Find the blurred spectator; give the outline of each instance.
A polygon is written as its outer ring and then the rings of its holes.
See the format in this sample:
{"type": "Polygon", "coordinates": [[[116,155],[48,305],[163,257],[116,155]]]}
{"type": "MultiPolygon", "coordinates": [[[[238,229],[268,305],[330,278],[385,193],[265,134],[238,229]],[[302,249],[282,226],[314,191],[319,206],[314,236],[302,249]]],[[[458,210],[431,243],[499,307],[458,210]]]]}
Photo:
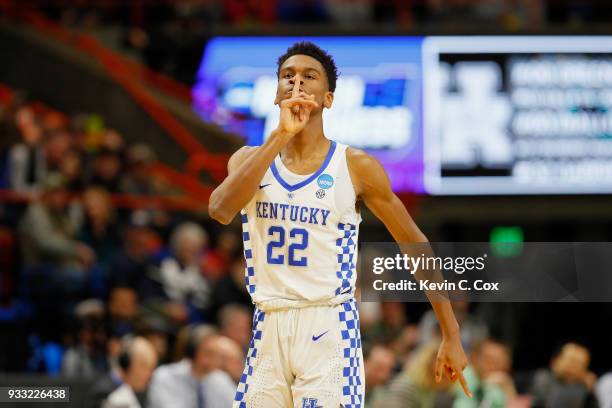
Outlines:
{"type": "Polygon", "coordinates": [[[44,336],[59,340],[76,302],[90,296],[91,272],[95,254],[91,248],[75,239],[75,228],[66,214],[67,194],[62,177],[57,174],[50,174],[41,185],[42,190],[40,198],[30,204],[19,225],[23,270],[20,278],[19,289],[22,297],[34,310],[33,316],[37,330],[44,336]]]}
{"type": "Polygon", "coordinates": [[[128,164],[127,175],[122,179],[121,186],[121,191],[125,193],[145,195],[157,193],[151,174],[151,168],[156,159],[155,154],[149,146],[144,144],[139,144],[130,147],[127,152],[127,166],[128,164]]]}
{"type": "Polygon", "coordinates": [[[99,376],[105,373],[109,369],[109,364],[106,347],[107,335],[104,323],[104,304],[100,301],[91,299],[80,302],[75,309],[75,316],[77,323],[77,344],[69,348],[64,355],[61,372],[65,376],[85,379],[99,376]]]}
{"type": "Polygon", "coordinates": [[[146,315],[140,319],[137,331],[150,342],[156,351],[159,363],[165,363],[168,359],[168,338],[170,334],[172,334],[171,328],[164,318],[154,315],[146,315]]]}
{"type": "Polygon", "coordinates": [[[131,226],[126,229],[123,250],[117,254],[112,263],[110,281],[111,286],[117,285],[130,286],[137,290],[141,300],[146,300],[153,295],[146,283],[147,272],[150,265],[151,258],[154,252],[159,249],[161,238],[152,230],[146,227],[131,226]]]}
{"type": "Polygon", "coordinates": [[[212,291],[209,312],[210,316],[217,316],[220,309],[227,304],[239,304],[248,308],[252,312],[252,300],[248,293],[244,283],[245,269],[245,262],[241,251],[234,258],[229,268],[229,274],[228,274],[215,283],[212,291]]]}
{"type": "Polygon", "coordinates": [[[34,201],[28,208],[20,226],[20,233],[22,240],[23,257],[26,266],[42,266],[49,265],[59,270],[57,272],[65,273],[65,277],[76,283],[83,280],[83,270],[91,265],[95,255],[89,246],[76,241],[74,228],[65,213],[68,198],[63,178],[57,174],[51,174],[44,181],[40,200],[34,201]]]}
{"type": "Polygon", "coordinates": [[[138,296],[135,290],[130,287],[123,287],[119,286],[111,289],[108,302],[108,310],[109,328],[112,333],[120,337],[135,331],[136,320],[139,314],[139,309],[138,296]]]}
{"type": "Polygon", "coordinates": [[[328,19],[328,14],[325,6],[325,2],[321,0],[278,0],[278,4],[277,9],[280,20],[284,22],[303,23],[325,23],[328,19]]]}
{"type": "Polygon", "coordinates": [[[235,304],[228,304],[220,310],[218,318],[219,321],[220,333],[221,334],[235,341],[244,351],[248,350],[251,339],[252,331],[251,333],[252,317],[251,310],[244,306],[235,304]]]}
{"type": "Polygon", "coordinates": [[[407,364],[402,372],[392,380],[390,384],[383,391],[378,393],[371,401],[370,406],[374,408],[401,408],[405,407],[424,408],[451,408],[454,396],[451,390],[451,384],[444,375],[438,384],[433,375],[439,344],[436,340],[417,348],[411,361],[407,364]]]}
{"type": "Polygon", "coordinates": [[[118,153],[112,150],[106,149],[102,149],[93,157],[92,174],[88,183],[99,186],[112,193],[116,193],[120,191],[122,163],[118,153]]]}
{"type": "Polygon", "coordinates": [[[596,388],[596,394],[599,405],[602,408],[612,408],[612,373],[607,373],[601,377],[597,383],[596,388]]]}
{"type": "Polygon", "coordinates": [[[367,349],[364,355],[364,369],[366,390],[365,395],[365,403],[368,407],[371,401],[375,399],[378,394],[382,392],[383,387],[388,383],[392,376],[396,361],[393,351],[386,347],[380,344],[376,344],[367,349]]]}
{"type": "Polygon", "coordinates": [[[269,23],[275,18],[276,10],[274,10],[276,1],[263,2],[251,0],[227,0],[223,2],[223,15],[226,20],[232,24],[244,26],[247,25],[254,25],[260,22],[269,23]]]}
{"type": "Polygon", "coordinates": [[[60,165],[59,171],[65,181],[67,190],[71,192],[81,192],[85,186],[83,176],[84,170],[82,164],[82,158],[78,151],[72,149],[67,152],[60,165]]]}
{"type": "Polygon", "coordinates": [[[144,337],[137,337],[136,338],[124,340],[119,358],[119,362],[123,384],[109,395],[103,406],[105,408],[140,408],[146,406],[147,396],[147,391],[152,374],[157,364],[157,356],[154,348],[144,337]]]}
{"type": "Polygon", "coordinates": [[[368,330],[363,332],[364,346],[374,343],[383,343],[388,345],[394,352],[397,358],[402,364],[408,359],[410,351],[417,345],[419,337],[418,327],[411,324],[407,324],[407,318],[405,310],[405,304],[398,302],[383,302],[381,305],[381,319],[370,327],[368,330]]]}
{"type": "Polygon", "coordinates": [[[590,353],[588,349],[581,345],[574,343],[567,343],[553,356],[550,366],[550,370],[540,370],[535,374],[532,387],[533,400],[532,407],[539,407],[597,407],[597,402],[593,393],[597,379],[594,373],[590,372],[588,368],[590,361],[590,353]]]}
{"type": "Polygon", "coordinates": [[[217,238],[217,243],[214,249],[206,251],[203,261],[203,270],[207,278],[212,281],[216,281],[225,275],[229,271],[230,265],[239,247],[239,239],[236,232],[230,229],[224,229],[219,234],[217,238]]]}
{"type": "Polygon", "coordinates": [[[189,317],[190,313],[200,313],[208,304],[210,293],[210,287],[208,281],[204,278],[200,266],[200,258],[207,244],[208,240],[206,231],[196,223],[189,222],[181,224],[175,228],[170,238],[171,255],[162,260],[159,269],[159,278],[168,302],[166,302],[166,311],[175,322],[186,322],[189,317]]]}
{"type": "Polygon", "coordinates": [[[346,27],[357,27],[362,24],[366,24],[372,20],[372,5],[373,1],[369,0],[326,0],[325,3],[330,16],[334,23],[346,27]]]}
{"type": "MultiPolygon", "coordinates": [[[[0,103],[0,163],[4,163],[7,158],[9,150],[16,144],[19,143],[22,139],[17,121],[17,112],[24,108],[23,103],[23,95],[18,92],[6,103],[0,103]]],[[[2,167],[2,171],[6,172],[6,168],[2,167]]],[[[6,179],[6,174],[2,177],[6,179]]],[[[2,181],[7,184],[7,180],[2,181]]]]}
{"type": "Polygon", "coordinates": [[[38,183],[43,180],[46,172],[45,154],[44,154],[42,130],[35,120],[34,115],[30,108],[24,107],[17,111],[16,116],[16,124],[22,139],[20,143],[13,145],[8,154],[8,170],[9,185],[13,190],[25,193],[35,191],[38,183]]]}
{"type": "Polygon", "coordinates": [[[165,408],[169,407],[184,408],[190,408],[204,406],[208,408],[226,408],[232,406],[235,390],[235,386],[228,374],[220,370],[222,364],[217,345],[220,336],[208,326],[201,328],[195,327],[190,334],[188,341],[187,358],[179,362],[161,366],[155,370],[149,392],[149,408],[165,408]]]}
{"type": "Polygon", "coordinates": [[[406,325],[406,316],[404,306],[402,303],[396,302],[383,302],[381,305],[381,319],[366,333],[364,333],[365,342],[378,342],[387,343],[398,337],[403,329],[406,325]]]}
{"type": "Polygon", "coordinates": [[[236,386],[237,386],[243,373],[245,361],[245,354],[237,342],[224,336],[220,336],[217,343],[218,351],[221,357],[222,364],[221,369],[230,375],[236,386]]]}
{"type": "MultiPolygon", "coordinates": [[[[455,315],[461,327],[461,342],[466,351],[469,352],[473,344],[481,342],[489,337],[488,328],[484,321],[469,312],[470,302],[463,300],[452,300],[452,304],[455,315]]],[[[434,310],[430,310],[423,315],[419,324],[420,332],[420,344],[426,344],[440,337],[439,325],[435,316],[434,310]]]]}
{"type": "Polygon", "coordinates": [[[44,149],[46,172],[60,172],[62,165],[62,163],[67,153],[71,150],[73,142],[72,136],[64,130],[55,130],[50,133],[46,140],[44,149]]]}
{"type": "Polygon", "coordinates": [[[488,339],[478,344],[473,345],[471,356],[471,365],[464,370],[464,376],[469,387],[473,394],[472,399],[466,396],[459,384],[455,384],[455,395],[454,408],[475,408],[484,406],[494,408],[505,408],[516,396],[516,390],[510,374],[511,366],[511,354],[507,345],[492,339],[488,339]]]}
{"type": "Polygon", "coordinates": [[[78,239],[84,243],[95,249],[97,262],[106,270],[109,268],[113,258],[121,246],[120,232],[115,220],[115,214],[110,194],[103,187],[93,186],[88,188],[83,194],[82,199],[84,214],[85,218],[78,233],[78,239]]]}
{"type": "Polygon", "coordinates": [[[125,143],[123,138],[119,132],[113,129],[105,129],[104,132],[102,142],[102,147],[107,150],[114,152],[120,156],[122,155],[125,147],[125,143]]]}

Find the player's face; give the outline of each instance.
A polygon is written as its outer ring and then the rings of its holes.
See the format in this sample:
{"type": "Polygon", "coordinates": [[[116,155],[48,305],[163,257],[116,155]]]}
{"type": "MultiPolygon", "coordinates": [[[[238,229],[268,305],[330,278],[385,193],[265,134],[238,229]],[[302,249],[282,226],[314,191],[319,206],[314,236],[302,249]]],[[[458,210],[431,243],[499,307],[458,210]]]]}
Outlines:
{"type": "Polygon", "coordinates": [[[331,107],[333,100],[333,93],[329,91],[329,87],[327,77],[324,69],[321,63],[312,57],[305,55],[293,55],[284,62],[280,68],[278,82],[275,104],[279,104],[281,100],[290,98],[294,86],[299,86],[300,90],[308,94],[313,94],[320,107],[318,110],[331,107]]]}

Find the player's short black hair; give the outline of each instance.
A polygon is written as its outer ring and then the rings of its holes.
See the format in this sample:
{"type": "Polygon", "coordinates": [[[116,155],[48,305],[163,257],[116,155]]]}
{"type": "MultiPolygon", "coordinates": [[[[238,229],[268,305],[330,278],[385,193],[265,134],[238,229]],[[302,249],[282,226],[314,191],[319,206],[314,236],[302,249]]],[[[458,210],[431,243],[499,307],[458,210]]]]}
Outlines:
{"type": "Polygon", "coordinates": [[[331,55],[317,45],[309,41],[302,41],[293,44],[285,53],[278,58],[277,63],[277,78],[279,75],[281,66],[287,59],[294,55],[306,55],[311,57],[320,62],[324,69],[327,77],[329,90],[334,93],[336,87],[336,83],[338,76],[338,72],[337,67],[333,58],[331,55]]]}

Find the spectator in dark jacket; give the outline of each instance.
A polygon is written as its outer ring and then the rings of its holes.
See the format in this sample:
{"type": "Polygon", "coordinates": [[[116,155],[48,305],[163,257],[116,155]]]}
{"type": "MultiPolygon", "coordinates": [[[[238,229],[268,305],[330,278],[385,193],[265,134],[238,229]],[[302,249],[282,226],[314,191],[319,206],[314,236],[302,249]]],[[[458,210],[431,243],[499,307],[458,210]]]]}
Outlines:
{"type": "Polygon", "coordinates": [[[590,351],[585,347],[575,343],[567,343],[553,356],[549,370],[540,370],[535,374],[532,386],[533,401],[532,406],[536,408],[541,407],[588,407],[598,407],[597,402],[593,392],[597,379],[594,373],[590,372],[588,368],[590,361],[590,351]]]}

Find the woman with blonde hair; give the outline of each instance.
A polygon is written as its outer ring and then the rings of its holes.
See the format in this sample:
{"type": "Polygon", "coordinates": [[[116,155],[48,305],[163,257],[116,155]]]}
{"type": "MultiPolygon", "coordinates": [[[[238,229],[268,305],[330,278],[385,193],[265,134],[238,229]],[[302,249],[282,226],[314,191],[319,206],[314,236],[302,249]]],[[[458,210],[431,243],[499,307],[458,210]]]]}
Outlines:
{"type": "Polygon", "coordinates": [[[372,403],[372,408],[440,408],[451,407],[453,402],[452,384],[444,377],[437,384],[433,375],[439,345],[439,341],[431,341],[416,350],[413,357],[406,365],[401,373],[396,376],[388,386],[386,391],[379,393],[377,398],[372,403]]]}

